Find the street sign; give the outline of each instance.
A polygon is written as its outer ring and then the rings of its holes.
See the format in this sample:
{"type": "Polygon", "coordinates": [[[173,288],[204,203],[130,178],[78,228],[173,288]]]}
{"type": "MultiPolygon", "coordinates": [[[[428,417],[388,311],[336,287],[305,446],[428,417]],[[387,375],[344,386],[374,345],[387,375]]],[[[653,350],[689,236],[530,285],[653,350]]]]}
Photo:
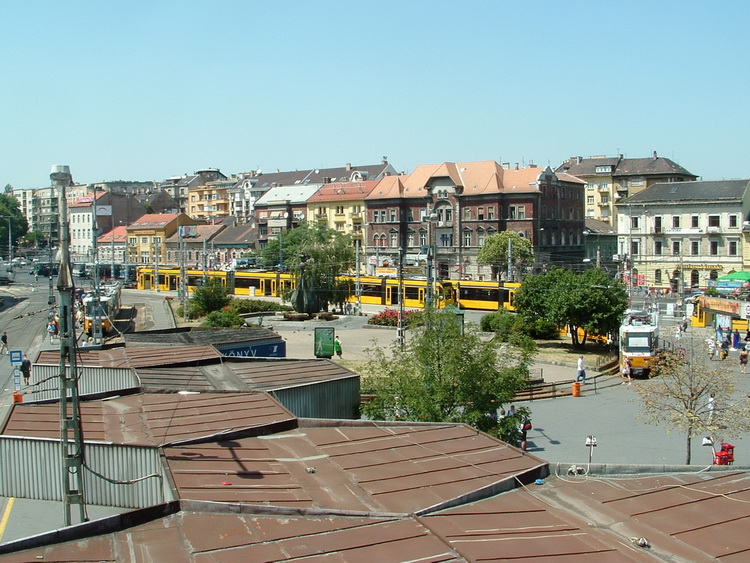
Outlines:
{"type": "Polygon", "coordinates": [[[21,350],[11,350],[9,353],[10,359],[10,363],[15,366],[20,366],[22,362],[22,358],[23,354],[21,350]]]}

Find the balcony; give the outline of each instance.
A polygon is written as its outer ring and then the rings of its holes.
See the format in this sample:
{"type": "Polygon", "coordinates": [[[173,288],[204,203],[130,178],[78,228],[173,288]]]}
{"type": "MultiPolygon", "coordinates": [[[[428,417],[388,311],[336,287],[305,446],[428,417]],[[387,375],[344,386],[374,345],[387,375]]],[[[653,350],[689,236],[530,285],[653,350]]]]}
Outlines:
{"type": "Polygon", "coordinates": [[[364,219],[363,213],[359,212],[354,212],[350,213],[350,218],[353,223],[362,223],[364,219]]]}
{"type": "Polygon", "coordinates": [[[328,219],[327,214],[316,214],[314,218],[318,221],[327,221],[328,219]]]}
{"type": "Polygon", "coordinates": [[[708,226],[706,230],[708,234],[713,235],[721,234],[721,228],[717,226],[708,226]]]}

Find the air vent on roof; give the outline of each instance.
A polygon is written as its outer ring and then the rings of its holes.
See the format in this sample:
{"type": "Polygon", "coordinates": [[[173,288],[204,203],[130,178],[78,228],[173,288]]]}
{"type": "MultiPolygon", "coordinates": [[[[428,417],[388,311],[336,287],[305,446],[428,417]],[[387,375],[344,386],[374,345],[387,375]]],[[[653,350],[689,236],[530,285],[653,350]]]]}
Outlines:
{"type": "Polygon", "coordinates": [[[673,186],[670,190],[670,193],[676,193],[677,191],[677,186],[673,186]]]}

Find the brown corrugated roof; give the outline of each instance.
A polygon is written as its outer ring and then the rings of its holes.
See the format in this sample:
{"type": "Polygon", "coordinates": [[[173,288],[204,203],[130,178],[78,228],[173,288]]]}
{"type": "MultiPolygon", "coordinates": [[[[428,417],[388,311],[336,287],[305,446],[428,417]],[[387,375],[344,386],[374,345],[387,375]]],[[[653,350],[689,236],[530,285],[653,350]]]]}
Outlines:
{"type": "MultiPolygon", "coordinates": [[[[108,441],[118,444],[156,446],[167,443],[190,440],[222,433],[239,433],[266,426],[291,428],[297,425],[294,416],[268,395],[261,393],[215,393],[192,395],[174,393],[142,394],[100,401],[89,401],[81,403],[81,417],[85,440],[108,441]]],[[[13,409],[3,430],[4,435],[44,438],[60,438],[59,404],[32,405],[16,404],[13,409]]]]}
{"type": "Polygon", "coordinates": [[[184,499],[340,510],[411,513],[442,506],[482,489],[488,489],[518,475],[537,471],[545,465],[542,461],[464,425],[427,424],[421,425],[337,422],[337,427],[305,427],[302,420],[299,429],[263,437],[165,449],[165,455],[180,498],[184,499]]]}
{"type": "MultiPolygon", "coordinates": [[[[151,367],[165,365],[177,365],[222,358],[222,354],[211,346],[170,346],[141,348],[133,347],[127,348],[123,346],[99,349],[79,349],[80,355],[77,361],[79,366],[94,366],[116,368],[130,368],[151,367]]],[[[60,358],[59,351],[48,350],[40,352],[34,363],[58,365],[60,358]]]]}
{"type": "Polygon", "coordinates": [[[266,390],[279,389],[332,380],[359,376],[336,363],[326,359],[307,360],[285,359],[248,359],[232,357],[225,359],[226,365],[252,389],[261,391],[266,390]]]}

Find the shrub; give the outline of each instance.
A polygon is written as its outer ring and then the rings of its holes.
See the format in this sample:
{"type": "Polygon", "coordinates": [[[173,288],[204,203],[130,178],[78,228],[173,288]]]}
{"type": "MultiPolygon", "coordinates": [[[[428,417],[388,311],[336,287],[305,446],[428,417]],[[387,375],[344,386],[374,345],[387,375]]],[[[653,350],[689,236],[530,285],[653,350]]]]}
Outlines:
{"type": "MultiPolygon", "coordinates": [[[[381,312],[372,316],[368,320],[368,324],[372,325],[396,327],[398,326],[398,310],[386,308],[381,312]]],[[[407,326],[413,323],[418,323],[422,315],[422,311],[410,311],[404,311],[404,322],[407,326]]]]}
{"type": "Polygon", "coordinates": [[[190,301],[190,311],[191,315],[201,316],[222,309],[228,305],[231,299],[228,295],[226,287],[224,287],[219,279],[209,279],[205,286],[196,288],[190,301]]]}
{"type": "Polygon", "coordinates": [[[232,299],[229,305],[230,310],[238,314],[252,313],[266,311],[287,311],[294,310],[290,306],[280,304],[275,302],[255,299],[242,299],[232,298],[232,299]]]}
{"type": "Polygon", "coordinates": [[[525,333],[524,323],[514,314],[504,309],[484,315],[481,319],[480,324],[481,329],[486,332],[495,332],[501,341],[507,342],[513,332],[520,332],[525,333]]]}
{"type": "Polygon", "coordinates": [[[218,311],[214,311],[208,314],[201,326],[210,327],[215,327],[234,328],[244,326],[244,319],[237,313],[228,309],[223,309],[218,311]]]}

